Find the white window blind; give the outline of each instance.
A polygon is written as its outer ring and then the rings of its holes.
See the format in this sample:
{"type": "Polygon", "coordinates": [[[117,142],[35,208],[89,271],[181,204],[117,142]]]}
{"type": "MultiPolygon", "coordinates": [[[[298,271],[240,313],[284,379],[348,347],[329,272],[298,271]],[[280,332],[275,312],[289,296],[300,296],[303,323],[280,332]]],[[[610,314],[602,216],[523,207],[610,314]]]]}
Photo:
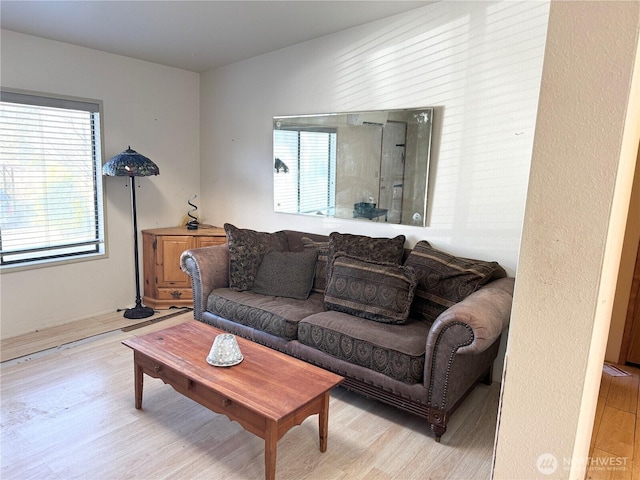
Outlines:
{"type": "Polygon", "coordinates": [[[2,91],[0,101],[0,264],[3,266],[103,253],[103,209],[102,200],[100,126],[100,103],[2,91]]]}
{"type": "Polygon", "coordinates": [[[298,130],[274,130],[275,144],[279,150],[274,152],[274,156],[282,161],[287,167],[288,172],[282,169],[274,175],[274,203],[275,211],[289,213],[317,214],[331,215],[335,213],[336,131],[325,132],[298,130]]]}

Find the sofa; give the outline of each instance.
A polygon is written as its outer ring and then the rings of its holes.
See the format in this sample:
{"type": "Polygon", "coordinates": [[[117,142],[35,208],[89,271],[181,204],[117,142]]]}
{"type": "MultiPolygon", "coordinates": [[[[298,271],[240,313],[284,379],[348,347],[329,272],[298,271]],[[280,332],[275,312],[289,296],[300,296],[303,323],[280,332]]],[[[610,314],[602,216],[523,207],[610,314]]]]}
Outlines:
{"type": "Polygon", "coordinates": [[[492,366],[498,352],[501,335],[509,324],[514,282],[497,263],[458,257],[434,248],[426,241],[420,241],[411,249],[405,248],[405,237],[377,238],[335,232],[328,236],[289,230],[272,233],[254,231],[225,224],[227,244],[183,251],[180,261],[181,269],[192,278],[194,318],[344,376],[342,387],[381,401],[426,419],[437,443],[445,432],[451,414],[479,382],[491,383],[492,366]]]}

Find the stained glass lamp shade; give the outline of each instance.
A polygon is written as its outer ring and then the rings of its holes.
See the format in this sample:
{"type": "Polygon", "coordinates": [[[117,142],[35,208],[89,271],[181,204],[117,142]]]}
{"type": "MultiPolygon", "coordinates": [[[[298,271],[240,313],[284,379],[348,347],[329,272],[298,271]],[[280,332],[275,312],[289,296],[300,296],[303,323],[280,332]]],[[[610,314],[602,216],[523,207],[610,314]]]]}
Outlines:
{"type": "Polygon", "coordinates": [[[129,145],[128,149],[110,159],[103,167],[103,174],[110,176],[150,176],[159,174],[159,168],[153,161],[131,149],[129,145]]]}

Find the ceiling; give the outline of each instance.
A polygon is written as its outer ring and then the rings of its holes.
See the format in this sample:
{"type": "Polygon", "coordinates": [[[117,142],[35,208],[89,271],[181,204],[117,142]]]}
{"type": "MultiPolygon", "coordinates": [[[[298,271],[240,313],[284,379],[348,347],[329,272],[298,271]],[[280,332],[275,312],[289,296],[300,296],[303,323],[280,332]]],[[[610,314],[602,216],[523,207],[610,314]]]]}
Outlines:
{"type": "Polygon", "coordinates": [[[0,25],[5,29],[192,71],[200,72],[249,58],[426,5],[430,1],[334,1],[330,0],[302,1],[166,1],[162,0],[132,1],[57,1],[1,0],[0,5],[0,25]]]}

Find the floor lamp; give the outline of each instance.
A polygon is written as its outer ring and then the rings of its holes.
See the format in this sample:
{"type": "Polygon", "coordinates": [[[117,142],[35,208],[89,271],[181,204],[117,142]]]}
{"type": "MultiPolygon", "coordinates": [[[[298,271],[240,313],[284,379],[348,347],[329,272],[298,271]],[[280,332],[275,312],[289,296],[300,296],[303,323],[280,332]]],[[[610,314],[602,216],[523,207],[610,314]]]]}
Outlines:
{"type": "Polygon", "coordinates": [[[111,158],[103,167],[103,174],[109,176],[125,176],[130,177],[129,182],[131,186],[131,199],[133,222],[134,246],[135,277],[136,291],[136,300],[135,307],[131,308],[125,310],[124,317],[130,319],[139,319],[148,317],[154,314],[154,309],[142,305],[140,292],[137,219],[136,210],[135,177],[159,175],[159,168],[153,161],[131,149],[129,145],[127,150],[111,158]]]}

